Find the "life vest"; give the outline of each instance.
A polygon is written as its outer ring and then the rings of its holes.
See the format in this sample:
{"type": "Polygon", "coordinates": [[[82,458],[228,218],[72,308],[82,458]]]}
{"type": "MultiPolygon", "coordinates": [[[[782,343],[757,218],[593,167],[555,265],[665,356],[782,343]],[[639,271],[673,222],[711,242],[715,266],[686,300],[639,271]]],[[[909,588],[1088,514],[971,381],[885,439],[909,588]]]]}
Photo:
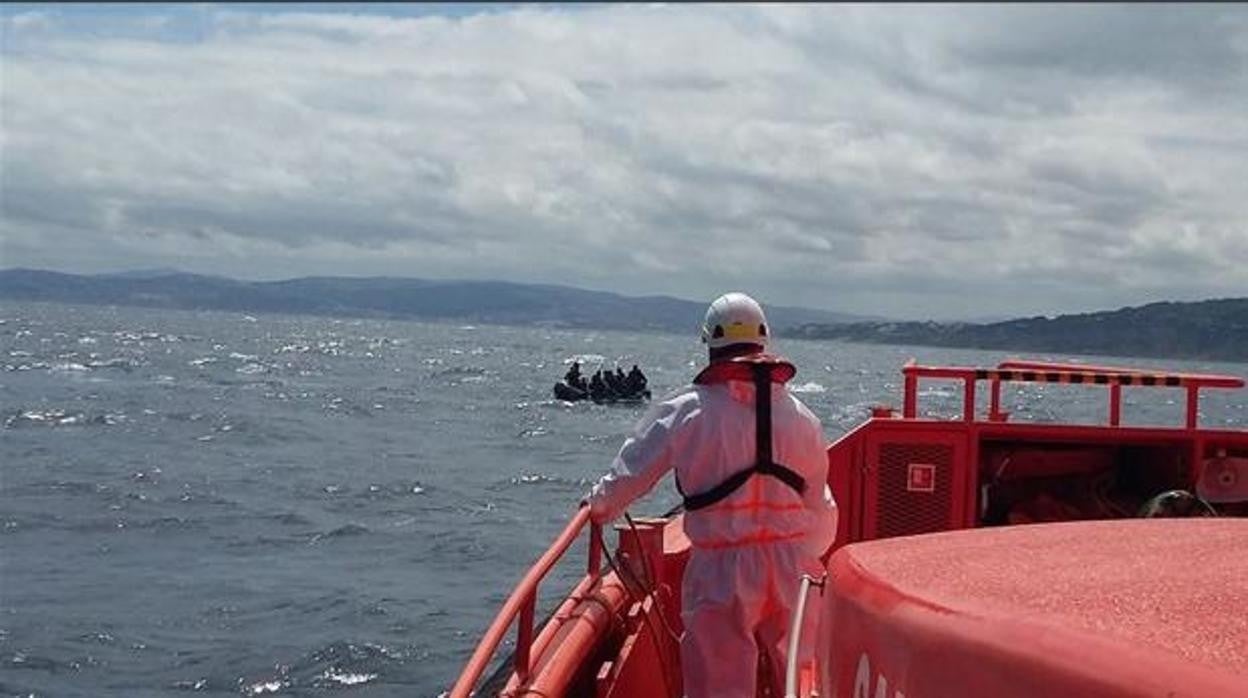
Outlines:
{"type": "Polygon", "coordinates": [[[792,469],[773,460],[772,454],[771,383],[784,384],[795,376],[796,368],[785,359],[770,354],[756,354],[713,363],[699,373],[693,382],[697,385],[707,385],[736,380],[753,382],[755,389],[756,454],[754,464],[738,472],[706,491],[690,495],[685,493],[677,478],[676,485],[683,498],[685,511],[694,511],[714,505],[728,497],[756,475],[775,477],[800,495],[804,493],[806,486],[805,479],[792,469]]]}

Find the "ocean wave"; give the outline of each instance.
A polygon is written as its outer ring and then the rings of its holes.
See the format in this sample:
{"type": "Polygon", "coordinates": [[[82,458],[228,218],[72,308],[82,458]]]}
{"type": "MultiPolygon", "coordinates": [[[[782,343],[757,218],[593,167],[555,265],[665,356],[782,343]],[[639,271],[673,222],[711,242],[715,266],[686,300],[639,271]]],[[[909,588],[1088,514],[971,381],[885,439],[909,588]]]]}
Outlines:
{"type": "Polygon", "coordinates": [[[62,662],[49,658],[30,654],[22,650],[18,650],[4,660],[4,664],[14,669],[20,669],[42,671],[50,673],[58,673],[72,668],[70,663],[62,662]]]}
{"type": "Polygon", "coordinates": [[[589,481],[583,478],[572,478],[542,473],[524,473],[510,478],[504,483],[497,483],[501,485],[555,485],[564,488],[580,488],[588,485],[589,481]]]}
{"type": "Polygon", "coordinates": [[[70,362],[62,362],[50,366],[48,370],[51,372],[62,372],[67,373],[91,371],[89,367],[80,363],[70,362]]]}
{"type": "Polygon", "coordinates": [[[261,519],[275,522],[282,525],[293,526],[306,526],[312,522],[306,517],[296,512],[277,512],[275,513],[265,514],[260,516],[261,519]]]}
{"type": "Polygon", "coordinates": [[[565,365],[570,365],[575,362],[585,365],[605,364],[608,361],[604,355],[596,354],[574,354],[574,355],[564,358],[562,362],[565,365]]]}
{"type": "Polygon", "coordinates": [[[107,414],[89,418],[83,412],[70,412],[60,409],[49,409],[45,410],[26,410],[13,413],[4,420],[4,427],[13,429],[27,427],[49,427],[78,426],[91,424],[112,425],[124,420],[124,414],[107,414]]]}
{"type": "Polygon", "coordinates": [[[800,384],[791,387],[790,391],[794,393],[805,394],[818,394],[827,392],[827,387],[817,382],[812,381],[800,384]]]}
{"type": "Polygon", "coordinates": [[[371,529],[366,526],[359,524],[349,523],[326,532],[314,534],[308,543],[316,543],[322,540],[361,536],[371,533],[371,529]]]}
{"type": "Polygon", "coordinates": [[[143,530],[154,530],[158,531],[199,529],[204,527],[204,522],[199,520],[180,516],[161,516],[149,519],[132,521],[126,525],[131,528],[143,530]]]}
{"type": "Polygon", "coordinates": [[[426,493],[426,487],[418,483],[414,484],[404,483],[393,483],[391,484],[370,484],[357,496],[372,501],[379,501],[409,497],[426,493]]]}
{"type": "Polygon", "coordinates": [[[130,359],[117,357],[119,358],[115,358],[102,360],[97,359],[89,362],[87,366],[93,369],[120,369],[126,372],[131,372],[141,364],[137,361],[130,359]]]}
{"type": "Polygon", "coordinates": [[[285,688],[291,686],[289,682],[285,680],[261,680],[244,687],[243,691],[244,695],[251,696],[259,696],[277,693],[285,688]]]}
{"type": "Polygon", "coordinates": [[[448,368],[436,371],[431,375],[435,377],[452,376],[482,376],[487,374],[487,369],[482,367],[470,366],[453,366],[448,368]]]}

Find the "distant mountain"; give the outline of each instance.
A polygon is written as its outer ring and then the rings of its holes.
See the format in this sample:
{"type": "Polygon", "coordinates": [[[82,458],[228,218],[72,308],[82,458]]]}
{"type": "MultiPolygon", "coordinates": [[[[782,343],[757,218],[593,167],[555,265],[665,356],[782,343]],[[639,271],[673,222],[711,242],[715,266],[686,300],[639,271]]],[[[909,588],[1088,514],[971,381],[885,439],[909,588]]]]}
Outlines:
{"type": "Polygon", "coordinates": [[[1064,353],[1241,361],[1248,361],[1248,297],[1194,302],[1162,302],[1110,311],[1019,319],[985,324],[917,322],[809,323],[788,330],[787,336],[823,339],[831,338],[859,342],[1055,352],[1064,353]]]}
{"type": "MultiPolygon", "coordinates": [[[[563,286],[481,281],[437,281],[407,278],[375,277],[371,278],[311,277],[271,282],[250,282],[164,270],[155,270],[88,276],[27,269],[0,270],[0,299],[252,312],[275,312],[346,316],[448,320],[470,322],[651,331],[693,332],[705,313],[705,303],[662,296],[630,297],[563,286]]],[[[859,316],[794,307],[768,306],[768,312],[777,327],[814,323],[829,324],[869,319],[859,316]]]]}
{"type": "Polygon", "coordinates": [[[180,274],[184,272],[175,268],[163,267],[132,270],[117,272],[100,274],[96,276],[106,277],[132,279],[139,279],[156,278],[160,277],[180,274]]]}

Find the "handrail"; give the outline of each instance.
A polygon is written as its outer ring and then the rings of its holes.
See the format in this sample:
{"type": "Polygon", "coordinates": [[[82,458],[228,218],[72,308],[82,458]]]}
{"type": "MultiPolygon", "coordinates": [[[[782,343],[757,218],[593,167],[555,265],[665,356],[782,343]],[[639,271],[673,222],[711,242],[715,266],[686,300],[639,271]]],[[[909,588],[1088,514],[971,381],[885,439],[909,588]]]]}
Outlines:
{"type": "Polygon", "coordinates": [[[449,693],[449,698],[469,698],[514,620],[518,617],[516,648],[514,658],[515,670],[522,680],[527,680],[532,668],[530,652],[534,638],[533,621],[538,586],[552,568],[562,557],[589,522],[591,527],[588,560],[588,575],[597,574],[601,558],[600,524],[590,523],[589,507],[582,506],[551,545],[531,567],[512,592],[483,636],[474,652],[449,693]]]}
{"type": "Polygon", "coordinates": [[[1121,386],[1176,387],[1187,389],[1186,428],[1195,429],[1198,424],[1199,391],[1204,388],[1244,388],[1244,380],[1235,376],[1161,372],[1046,362],[1004,361],[996,369],[943,366],[921,366],[910,360],[902,369],[905,380],[904,389],[903,417],[914,419],[917,413],[917,386],[919,377],[962,380],[964,384],[964,400],[963,421],[974,422],[976,383],[981,380],[991,381],[990,421],[1000,421],[1003,417],[999,410],[1001,382],[1038,382],[1103,385],[1109,388],[1109,425],[1119,427],[1121,414],[1121,386]]]}
{"type": "Polygon", "coordinates": [[[811,587],[816,586],[822,590],[827,579],[826,574],[817,579],[808,574],[802,574],[800,583],[797,607],[791,621],[789,631],[785,678],[785,698],[797,698],[798,684],[798,661],[801,631],[804,626],[804,619],[807,598],[811,587]]]}
{"type": "Polygon", "coordinates": [[[1050,372],[1076,372],[1085,374],[1129,374],[1135,376],[1154,376],[1189,382],[1198,382],[1204,387],[1214,387],[1235,388],[1244,387],[1245,383],[1243,379],[1234,376],[1211,374],[1202,374],[1183,372],[1169,372],[1152,369],[1129,367],[1114,367],[1095,365],[1015,360],[1007,360],[998,364],[998,369],[1009,370],[1026,370],[1050,372]]]}

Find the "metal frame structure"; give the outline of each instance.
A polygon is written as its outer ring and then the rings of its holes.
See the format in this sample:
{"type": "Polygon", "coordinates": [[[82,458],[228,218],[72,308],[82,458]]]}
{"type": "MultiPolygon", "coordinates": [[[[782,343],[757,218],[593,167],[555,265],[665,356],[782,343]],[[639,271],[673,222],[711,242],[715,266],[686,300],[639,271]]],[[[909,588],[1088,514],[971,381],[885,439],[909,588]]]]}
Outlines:
{"type": "Polygon", "coordinates": [[[1186,429],[1197,429],[1200,390],[1207,388],[1244,388],[1244,380],[1233,376],[1159,372],[1136,369],[1026,361],[1007,361],[1000,363],[996,369],[926,366],[918,365],[912,361],[902,367],[905,379],[903,416],[908,419],[917,418],[917,392],[920,377],[963,380],[964,400],[963,421],[974,422],[977,382],[983,380],[991,381],[991,403],[987,421],[1005,421],[1005,415],[1000,412],[1000,390],[1002,382],[1026,382],[1086,385],[1103,385],[1109,387],[1109,426],[1119,426],[1121,422],[1121,386],[1162,387],[1177,387],[1186,389],[1186,429]]]}

